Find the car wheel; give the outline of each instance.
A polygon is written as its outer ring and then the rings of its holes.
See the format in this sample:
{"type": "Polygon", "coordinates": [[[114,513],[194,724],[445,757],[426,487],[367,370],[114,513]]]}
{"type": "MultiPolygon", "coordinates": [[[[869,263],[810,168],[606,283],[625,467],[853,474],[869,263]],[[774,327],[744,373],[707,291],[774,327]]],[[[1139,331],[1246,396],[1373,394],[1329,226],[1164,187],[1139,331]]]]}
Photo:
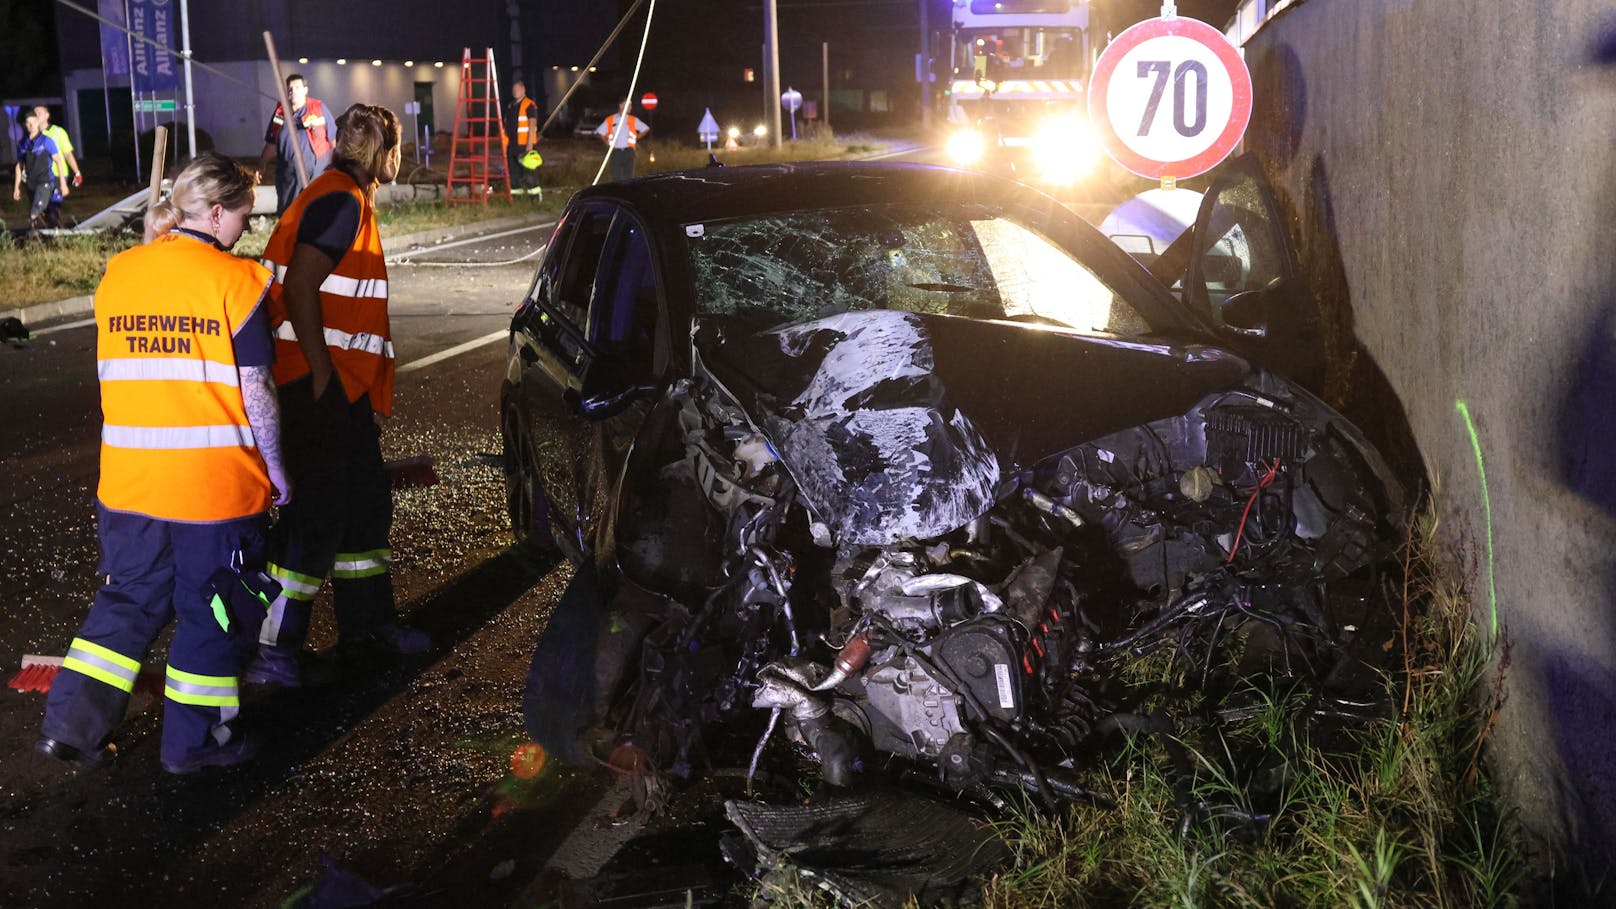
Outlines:
{"type": "Polygon", "coordinates": [[[535,555],[556,553],[557,549],[551,530],[547,498],[540,482],[531,443],[513,414],[507,418],[503,435],[508,518],[515,545],[520,549],[535,555]]]}

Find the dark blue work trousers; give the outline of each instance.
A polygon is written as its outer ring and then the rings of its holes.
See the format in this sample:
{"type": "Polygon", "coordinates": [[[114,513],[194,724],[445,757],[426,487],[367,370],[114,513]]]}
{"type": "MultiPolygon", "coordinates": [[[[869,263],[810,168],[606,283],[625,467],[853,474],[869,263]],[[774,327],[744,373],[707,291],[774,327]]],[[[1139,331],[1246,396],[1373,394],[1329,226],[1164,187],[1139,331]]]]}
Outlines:
{"type": "Polygon", "coordinates": [[[188,763],[205,750],[226,744],[233,736],[232,723],[239,711],[238,675],[246,655],[239,641],[222,629],[211,606],[211,577],[240,553],[263,552],[265,514],[209,525],[173,522],[107,509],[97,503],[103,584],[47,698],[42,734],[87,753],[101,749],[122,720],[141,665],[155,639],[172,619],[176,624],[167,663],[161,757],[167,763],[188,763]]]}
{"type": "Polygon", "coordinates": [[[279,393],[285,461],[293,484],[293,502],[281,510],[270,540],[269,572],[282,584],[282,592],[271,604],[259,640],[264,647],[300,649],[307,639],[313,599],[328,575],[332,581],[339,642],[358,641],[378,627],[397,623],[389,566],[392,556],[387,544],[392,520],[391,482],[386,473],[379,443],[380,432],[367,396],[349,403],[339,382],[334,376],[320,401],[313,398],[311,379],[300,379],[283,386],[279,393]]]}

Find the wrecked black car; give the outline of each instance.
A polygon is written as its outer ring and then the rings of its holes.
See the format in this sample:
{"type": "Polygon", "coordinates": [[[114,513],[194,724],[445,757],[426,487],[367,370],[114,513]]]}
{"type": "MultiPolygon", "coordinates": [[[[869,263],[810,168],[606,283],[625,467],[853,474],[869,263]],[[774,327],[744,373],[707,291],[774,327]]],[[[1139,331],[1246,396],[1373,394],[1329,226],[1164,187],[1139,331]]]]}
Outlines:
{"type": "Polygon", "coordinates": [[[600,729],[599,753],[631,745],[644,768],[682,777],[711,764],[715,730],[742,730],[757,750],[791,748],[836,787],[900,771],[970,795],[1018,789],[1047,804],[1087,797],[1076,760],[1121,708],[1112,682],[1128,659],[1156,647],[1210,652],[1255,627],[1268,638],[1276,667],[1328,652],[1344,631],[1330,589],[1375,567],[1396,535],[1401,491],[1362,434],[1294,380],[1317,377],[1294,261],[1259,173],[1237,163],[1212,186],[1195,229],[1152,266],[1183,262],[1184,274],[1158,278],[1053,199],[994,177],[916,165],[837,163],[696,170],[586,189],[571,201],[514,320],[501,405],[512,532],[528,549],[558,549],[581,566],[536,655],[528,702],[529,729],[558,756],[584,760],[583,728],[600,729]]]}

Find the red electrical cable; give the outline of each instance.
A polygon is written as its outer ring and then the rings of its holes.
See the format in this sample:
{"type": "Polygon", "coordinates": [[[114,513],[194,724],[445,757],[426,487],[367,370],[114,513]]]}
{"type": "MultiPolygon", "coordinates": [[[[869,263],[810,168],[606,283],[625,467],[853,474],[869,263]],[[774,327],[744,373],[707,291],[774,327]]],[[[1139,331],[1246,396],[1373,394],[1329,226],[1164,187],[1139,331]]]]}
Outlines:
{"type": "Polygon", "coordinates": [[[1278,470],[1280,466],[1280,459],[1276,457],[1272,465],[1266,467],[1265,472],[1254,489],[1243,511],[1237,533],[1226,562],[1232,563],[1238,551],[1251,509],[1257,500],[1262,490],[1272,484],[1277,477],[1278,470]]]}

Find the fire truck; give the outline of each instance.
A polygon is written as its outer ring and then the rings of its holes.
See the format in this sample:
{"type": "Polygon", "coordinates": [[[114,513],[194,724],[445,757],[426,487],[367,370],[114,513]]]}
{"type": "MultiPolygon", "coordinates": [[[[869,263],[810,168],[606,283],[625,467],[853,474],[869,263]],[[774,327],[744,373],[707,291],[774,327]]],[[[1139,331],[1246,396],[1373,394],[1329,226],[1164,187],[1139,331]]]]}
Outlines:
{"type": "Polygon", "coordinates": [[[1021,181],[1065,185],[1080,181],[1097,163],[1102,150],[1087,127],[1085,86],[1094,55],[1091,0],[952,0],[952,27],[948,35],[951,78],[947,99],[950,133],[947,145],[948,156],[959,166],[1005,171],[1021,181]]]}

